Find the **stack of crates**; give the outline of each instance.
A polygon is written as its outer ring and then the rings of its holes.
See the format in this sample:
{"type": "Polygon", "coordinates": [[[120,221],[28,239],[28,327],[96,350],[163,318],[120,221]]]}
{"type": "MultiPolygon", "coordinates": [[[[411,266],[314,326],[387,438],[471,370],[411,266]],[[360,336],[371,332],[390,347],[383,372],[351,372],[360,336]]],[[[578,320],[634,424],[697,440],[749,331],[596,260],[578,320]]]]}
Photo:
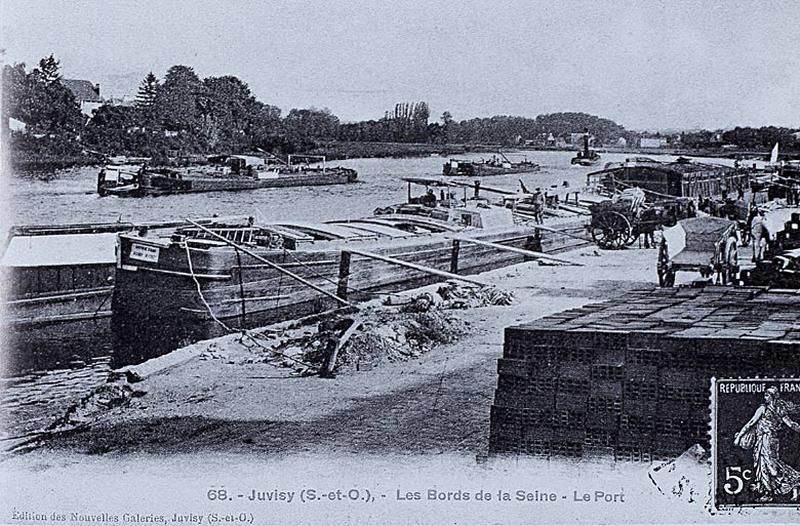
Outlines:
{"type": "Polygon", "coordinates": [[[669,288],[633,292],[611,301],[570,310],[524,325],[506,328],[503,357],[498,361],[498,384],[491,412],[490,454],[531,454],[537,456],[602,457],[645,462],[676,457],[697,442],[708,448],[709,432],[710,377],[783,376],[800,374],[800,294],[753,288],[710,287],[702,288],[669,288]]]}

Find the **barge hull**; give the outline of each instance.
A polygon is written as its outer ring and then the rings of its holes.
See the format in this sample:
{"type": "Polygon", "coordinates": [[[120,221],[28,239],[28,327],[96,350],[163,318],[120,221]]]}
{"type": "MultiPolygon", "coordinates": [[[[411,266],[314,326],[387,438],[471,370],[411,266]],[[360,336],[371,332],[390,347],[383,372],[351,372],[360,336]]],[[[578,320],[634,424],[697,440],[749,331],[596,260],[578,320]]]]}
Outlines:
{"type": "MultiPolygon", "coordinates": [[[[222,323],[231,330],[244,329],[297,318],[336,307],[338,303],[244,254],[237,256],[234,250],[219,252],[191,250],[194,277],[180,269],[187,269],[186,252],[182,251],[162,251],[158,269],[144,265],[128,265],[118,269],[112,305],[113,317],[112,324],[118,346],[147,347],[149,353],[158,348],[164,351],[199,340],[218,336],[227,332],[222,323]]],[[[489,247],[439,238],[423,243],[420,239],[404,246],[371,250],[380,254],[442,270],[462,274],[475,274],[524,262],[529,259],[518,254],[489,247]]],[[[353,254],[346,275],[348,300],[359,300],[378,294],[404,290],[439,282],[442,278],[353,254]]],[[[271,261],[286,268],[335,295],[342,279],[342,248],[325,252],[277,251],[265,255],[271,261]]],[[[572,237],[530,229],[526,232],[483,233],[475,238],[525,249],[553,253],[590,244],[572,237]]],[[[120,258],[127,263],[131,248],[123,242],[120,258]]],[[[571,234],[581,234],[583,226],[576,223],[570,226],[571,234]]]]}
{"type": "Polygon", "coordinates": [[[141,186],[134,190],[115,192],[111,189],[107,191],[112,195],[136,197],[223,191],[239,191],[269,188],[277,188],[307,186],[320,186],[344,184],[355,182],[355,178],[347,173],[328,173],[293,175],[284,175],[263,179],[257,179],[243,178],[239,179],[211,178],[188,178],[180,181],[176,185],[174,180],[170,179],[165,180],[170,184],[160,184],[159,178],[151,177],[151,184],[141,186]]]}

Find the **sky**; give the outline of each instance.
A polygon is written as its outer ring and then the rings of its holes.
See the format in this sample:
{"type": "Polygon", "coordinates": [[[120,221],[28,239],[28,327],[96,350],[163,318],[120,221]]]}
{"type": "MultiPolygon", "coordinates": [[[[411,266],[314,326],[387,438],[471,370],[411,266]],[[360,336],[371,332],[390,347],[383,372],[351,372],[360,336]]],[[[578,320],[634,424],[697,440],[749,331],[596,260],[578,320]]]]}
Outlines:
{"type": "Polygon", "coordinates": [[[534,116],[558,111],[580,111],[608,118],[634,130],[717,128],[772,125],[800,128],[800,37],[800,1],[576,1],[365,1],[250,1],[236,0],[34,1],[0,0],[0,48],[5,49],[4,62],[34,64],[52,52],[61,62],[63,77],[87,79],[100,83],[103,96],[134,96],[138,83],[150,70],[160,77],[174,64],[191,65],[201,77],[233,74],[246,81],[259,100],[282,108],[327,107],[344,121],[379,118],[397,102],[427,101],[434,119],[448,110],[457,120],[494,115],[534,116]]]}

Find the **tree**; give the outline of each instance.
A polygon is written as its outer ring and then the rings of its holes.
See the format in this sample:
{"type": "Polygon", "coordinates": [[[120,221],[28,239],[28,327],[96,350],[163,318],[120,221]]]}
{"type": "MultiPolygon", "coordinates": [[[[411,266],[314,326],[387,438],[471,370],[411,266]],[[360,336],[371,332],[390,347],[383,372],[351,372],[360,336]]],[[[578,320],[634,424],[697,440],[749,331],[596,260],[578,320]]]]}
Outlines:
{"type": "Polygon", "coordinates": [[[283,122],[284,127],[287,138],[302,148],[312,148],[316,139],[332,140],[337,138],[340,124],[338,119],[327,107],[320,110],[313,107],[309,109],[292,109],[287,115],[283,122]]]}
{"type": "Polygon", "coordinates": [[[53,54],[52,54],[47,57],[43,58],[39,61],[39,69],[34,71],[34,75],[39,76],[42,81],[47,85],[51,85],[61,79],[60,72],[60,62],[56,60],[53,54]]]}
{"type": "Polygon", "coordinates": [[[37,68],[26,74],[24,63],[11,66],[5,66],[3,70],[3,116],[16,118],[24,122],[34,130],[56,135],[73,136],[80,131],[85,120],[73,95],[58,79],[58,62],[52,55],[41,60],[39,64],[44,70],[37,68]]]}
{"type": "Polygon", "coordinates": [[[172,131],[183,131],[195,136],[200,135],[203,116],[208,112],[208,107],[204,85],[191,67],[180,65],[175,65],[170,68],[164,78],[163,82],[157,91],[154,103],[156,112],[165,128],[172,131]]]}
{"type": "Polygon", "coordinates": [[[136,98],[136,106],[142,108],[148,108],[154,105],[158,90],[159,82],[153,72],[149,72],[142,81],[139,87],[136,98]]]}
{"type": "Polygon", "coordinates": [[[251,115],[251,111],[255,110],[255,99],[252,95],[247,84],[234,76],[206,78],[203,82],[206,89],[205,96],[207,101],[206,112],[206,130],[211,146],[215,147],[221,144],[234,151],[238,150],[241,144],[249,142],[248,133],[251,115]]]}
{"type": "Polygon", "coordinates": [[[451,142],[450,137],[454,121],[452,116],[449,111],[444,111],[441,116],[440,119],[442,123],[441,128],[441,139],[444,144],[451,142]]]}

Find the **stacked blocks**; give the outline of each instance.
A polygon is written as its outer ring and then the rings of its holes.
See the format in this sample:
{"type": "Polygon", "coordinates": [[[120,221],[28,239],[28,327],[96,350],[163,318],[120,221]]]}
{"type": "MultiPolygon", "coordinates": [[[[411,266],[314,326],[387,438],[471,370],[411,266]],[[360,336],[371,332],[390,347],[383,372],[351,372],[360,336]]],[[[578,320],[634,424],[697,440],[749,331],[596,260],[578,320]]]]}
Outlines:
{"type": "Polygon", "coordinates": [[[490,453],[544,456],[601,457],[644,462],[675,457],[696,443],[709,447],[710,378],[715,377],[764,376],[788,376],[800,374],[800,294],[752,288],[709,287],[702,289],[685,288],[636,291],[609,302],[585,306],[505,330],[504,355],[498,362],[498,384],[491,412],[490,453]]]}

